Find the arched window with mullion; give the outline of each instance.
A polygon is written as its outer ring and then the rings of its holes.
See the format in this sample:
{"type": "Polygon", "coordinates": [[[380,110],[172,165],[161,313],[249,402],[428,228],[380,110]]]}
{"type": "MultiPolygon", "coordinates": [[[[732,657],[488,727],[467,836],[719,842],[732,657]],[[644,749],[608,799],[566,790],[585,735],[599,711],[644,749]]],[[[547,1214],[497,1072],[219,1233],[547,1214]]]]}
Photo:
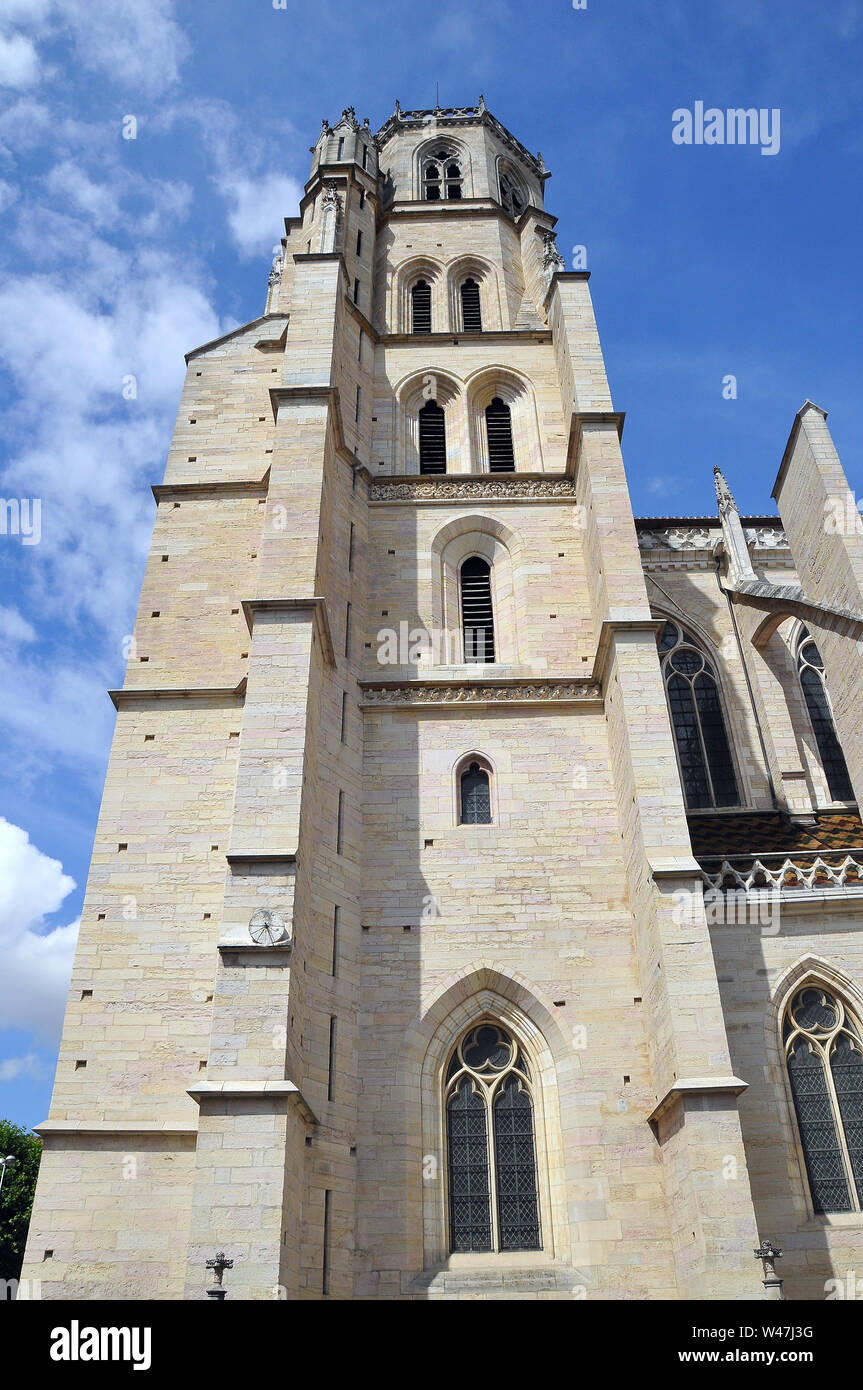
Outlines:
{"type": "Polygon", "coordinates": [[[473,1027],[456,1046],[447,1069],[445,1095],[450,1231],[450,1249],[455,1253],[542,1249],[530,1070],[519,1046],[507,1031],[490,1020],[473,1027]]]}
{"type": "Polygon", "coordinates": [[[813,1207],[816,1213],[860,1212],[863,1208],[863,1043],[859,1024],[839,997],[813,980],[797,991],[787,1007],[783,1021],[783,1047],[813,1207]]]}
{"type": "Polygon", "coordinates": [[[854,801],[854,794],[844,754],[836,732],[826,681],[823,659],[807,628],[803,627],[798,638],[797,653],[798,673],[830,795],[834,801],[854,801]]]}
{"type": "Polygon", "coordinates": [[[739,794],[731,750],[727,735],[717,680],[711,665],[693,638],[682,627],[666,621],[660,640],[659,647],[673,733],[677,752],[687,809],[697,810],[739,805],[739,794]]]}

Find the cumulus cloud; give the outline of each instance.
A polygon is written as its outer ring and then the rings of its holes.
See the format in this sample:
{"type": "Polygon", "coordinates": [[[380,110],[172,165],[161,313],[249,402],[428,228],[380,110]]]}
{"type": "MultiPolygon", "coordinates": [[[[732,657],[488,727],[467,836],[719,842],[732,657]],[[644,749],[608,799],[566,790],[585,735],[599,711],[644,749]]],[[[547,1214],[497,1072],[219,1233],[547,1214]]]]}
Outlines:
{"type": "Polygon", "coordinates": [[[35,84],[39,76],[39,61],[35,46],[30,38],[20,34],[5,35],[0,32],[0,86],[20,89],[29,87],[35,84]]]}
{"type": "Polygon", "coordinates": [[[0,84],[22,89],[37,82],[40,69],[37,45],[41,40],[60,35],[70,40],[78,66],[147,97],[162,93],[178,82],[181,68],[190,51],[190,42],[176,19],[173,0],[72,0],[4,0],[0,15],[0,84]],[[24,32],[8,32],[14,26],[24,32]]]}
{"type": "Polygon", "coordinates": [[[34,1080],[43,1080],[46,1074],[44,1065],[36,1053],[31,1052],[24,1056],[10,1058],[0,1061],[0,1082],[19,1080],[23,1078],[34,1080]]]}
{"type": "Polygon", "coordinates": [[[78,922],[44,931],[44,918],[57,910],[76,884],[63,870],[61,863],[40,852],[23,829],[0,817],[0,950],[4,964],[0,977],[0,1018],[4,1027],[28,1030],[37,1042],[55,1042],[60,1032],[78,929],[78,922]]]}
{"type": "Polygon", "coordinates": [[[289,176],[271,172],[256,179],[232,175],[223,176],[218,181],[218,185],[228,204],[227,220],[231,234],[242,255],[251,256],[266,252],[279,243],[284,230],[284,217],[295,214],[303,191],[298,182],[289,176]]]}

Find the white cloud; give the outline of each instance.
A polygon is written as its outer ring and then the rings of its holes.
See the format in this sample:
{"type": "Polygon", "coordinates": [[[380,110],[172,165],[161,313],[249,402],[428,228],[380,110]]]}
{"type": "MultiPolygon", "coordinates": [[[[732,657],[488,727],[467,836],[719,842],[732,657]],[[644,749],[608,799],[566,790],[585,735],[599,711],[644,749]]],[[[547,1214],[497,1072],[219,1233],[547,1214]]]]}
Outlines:
{"type": "Polygon", "coordinates": [[[218,180],[218,185],[229,206],[227,221],[234,240],[242,255],[251,256],[267,252],[279,242],[284,233],[284,217],[296,215],[303,191],[298,182],[287,175],[272,173],[256,179],[235,175],[226,175],[218,180]]]}
{"type": "Polygon", "coordinates": [[[54,1042],[60,1031],[78,931],[78,922],[44,932],[40,931],[45,916],[56,911],[75,886],[74,880],[63,872],[62,864],[39,851],[24,830],[0,817],[0,949],[4,965],[0,977],[0,1016],[5,1027],[28,1030],[36,1041],[54,1042]]]}
{"type": "Polygon", "coordinates": [[[22,89],[34,85],[39,78],[39,61],[33,41],[20,33],[7,36],[0,34],[0,86],[22,89]]]}
{"type": "Polygon", "coordinates": [[[158,94],[177,83],[181,67],[190,50],[189,40],[175,19],[173,0],[65,0],[57,0],[57,14],[72,32],[77,57],[86,68],[120,82],[125,90],[137,88],[144,94],[158,94]]]}
{"type": "Polygon", "coordinates": [[[35,641],[36,637],[35,629],[15,608],[0,606],[0,639],[9,646],[18,645],[35,641]]]}
{"type": "Polygon", "coordinates": [[[45,1076],[45,1068],[37,1054],[31,1052],[24,1056],[15,1058],[10,1058],[0,1061],[0,1082],[18,1080],[24,1077],[34,1080],[43,1080],[45,1076]]]}

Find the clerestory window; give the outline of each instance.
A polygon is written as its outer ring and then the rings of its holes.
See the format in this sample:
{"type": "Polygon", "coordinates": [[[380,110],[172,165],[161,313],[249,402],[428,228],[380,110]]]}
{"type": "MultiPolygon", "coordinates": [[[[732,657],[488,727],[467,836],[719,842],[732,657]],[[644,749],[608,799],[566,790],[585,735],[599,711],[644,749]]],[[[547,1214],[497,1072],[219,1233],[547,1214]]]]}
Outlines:
{"type": "Polygon", "coordinates": [[[695,640],[681,627],[667,620],[660,638],[659,649],[667,697],[687,808],[693,810],[738,805],[739,801],[737,782],[724,720],[717,681],[712,667],[695,640]]]}

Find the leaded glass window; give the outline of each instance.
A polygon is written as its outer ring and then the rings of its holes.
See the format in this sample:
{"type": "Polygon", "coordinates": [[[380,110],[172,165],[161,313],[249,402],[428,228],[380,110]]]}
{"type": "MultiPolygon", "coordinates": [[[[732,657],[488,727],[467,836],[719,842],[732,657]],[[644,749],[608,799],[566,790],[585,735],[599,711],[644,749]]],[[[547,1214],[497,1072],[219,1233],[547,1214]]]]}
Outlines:
{"type": "Polygon", "coordinates": [[[471,1029],[455,1048],[447,1070],[445,1100],[447,1120],[450,1244],[452,1252],[538,1250],[541,1246],[531,1079],[527,1063],[517,1043],[501,1026],[485,1021],[471,1029]]]}
{"type": "Polygon", "coordinates": [[[460,778],[461,822],[465,824],[491,824],[490,778],[487,772],[477,761],[473,761],[462,773],[460,778]]]}
{"type": "Polygon", "coordinates": [[[826,682],[823,660],[816,644],[804,626],[799,637],[797,656],[799,676],[831,798],[835,800],[854,800],[854,795],[845,759],[835,728],[826,682]]]}
{"type": "Polygon", "coordinates": [[[659,641],[659,649],[669,708],[687,808],[692,810],[739,805],[739,795],[731,750],[727,736],[717,680],[712,666],[693,638],[681,627],[669,621],[665,625],[659,641]]]}
{"type": "Polygon", "coordinates": [[[863,1044],[859,1027],[838,997],[812,982],[799,990],[789,1004],[783,1023],[783,1044],[814,1211],[819,1213],[863,1211],[863,1044]]]}

